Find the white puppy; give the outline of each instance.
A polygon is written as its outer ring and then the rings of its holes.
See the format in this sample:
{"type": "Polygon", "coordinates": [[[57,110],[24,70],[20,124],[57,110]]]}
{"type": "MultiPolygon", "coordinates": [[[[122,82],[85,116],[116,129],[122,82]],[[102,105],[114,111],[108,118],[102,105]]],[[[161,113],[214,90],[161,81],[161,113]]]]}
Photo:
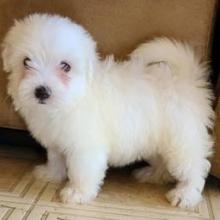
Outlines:
{"type": "Polygon", "coordinates": [[[130,56],[130,61],[115,62],[113,56],[101,61],[96,52],[96,44],[90,35],[80,26],[72,22],[68,19],[57,16],[35,14],[16,22],[7,35],[3,43],[3,63],[5,72],[12,72],[9,76],[8,93],[12,98],[15,107],[24,118],[31,133],[48,151],[48,161],[46,165],[36,167],[34,172],[36,177],[50,181],[61,181],[68,177],[69,181],[60,194],[63,202],[78,202],[82,203],[90,201],[96,197],[108,166],[122,166],[138,160],[148,160],[152,166],[135,171],[135,176],[142,182],[160,182],[177,181],[176,187],[168,193],[167,197],[171,204],[181,207],[193,207],[202,199],[201,195],[210,166],[207,157],[212,153],[212,140],[206,129],[212,127],[213,112],[211,106],[212,93],[208,88],[208,72],[206,67],[202,65],[188,46],[165,38],[159,39],[140,45],[130,56]]]}

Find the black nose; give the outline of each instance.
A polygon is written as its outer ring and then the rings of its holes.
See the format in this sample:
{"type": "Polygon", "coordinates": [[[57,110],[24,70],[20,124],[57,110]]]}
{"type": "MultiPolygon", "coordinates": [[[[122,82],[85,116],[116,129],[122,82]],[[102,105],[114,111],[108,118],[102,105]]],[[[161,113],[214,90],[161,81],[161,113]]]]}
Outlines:
{"type": "Polygon", "coordinates": [[[35,89],[35,93],[34,93],[36,98],[39,99],[40,102],[43,103],[44,103],[44,101],[50,97],[51,91],[49,88],[49,87],[44,86],[40,86],[35,89]]]}

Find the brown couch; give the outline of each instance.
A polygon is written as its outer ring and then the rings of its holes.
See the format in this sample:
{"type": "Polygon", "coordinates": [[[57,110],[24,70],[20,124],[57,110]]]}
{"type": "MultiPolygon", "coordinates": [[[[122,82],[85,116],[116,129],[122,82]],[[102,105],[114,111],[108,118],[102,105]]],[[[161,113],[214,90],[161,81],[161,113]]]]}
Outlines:
{"type": "MultiPolygon", "coordinates": [[[[186,1],[180,0],[90,0],[30,0],[0,0],[0,42],[9,27],[13,24],[13,20],[34,12],[41,12],[56,13],[70,17],[79,23],[85,26],[98,42],[98,48],[102,56],[111,53],[115,54],[117,58],[123,59],[126,55],[140,43],[148,39],[158,36],[164,36],[176,38],[182,40],[187,41],[193,45],[198,53],[207,58],[210,52],[210,43],[212,39],[212,35],[213,27],[218,0],[188,0],[186,1]]],[[[3,72],[1,63],[0,74],[0,127],[25,129],[25,125],[19,116],[13,110],[10,100],[6,94],[6,82],[7,74],[3,72]]],[[[213,173],[220,176],[220,150],[216,149],[217,155],[213,163],[213,173]]],[[[220,133],[218,130],[219,141],[220,141],[220,133]]]]}

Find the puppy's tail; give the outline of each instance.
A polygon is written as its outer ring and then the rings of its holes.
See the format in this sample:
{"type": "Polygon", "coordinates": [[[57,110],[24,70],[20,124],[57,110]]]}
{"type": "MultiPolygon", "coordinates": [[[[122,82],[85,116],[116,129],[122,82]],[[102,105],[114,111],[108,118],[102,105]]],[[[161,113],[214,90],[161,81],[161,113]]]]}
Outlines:
{"type": "Polygon", "coordinates": [[[201,62],[199,58],[195,54],[191,47],[187,44],[182,43],[177,41],[166,38],[158,38],[152,41],[145,43],[140,46],[130,54],[131,59],[135,59],[142,60],[147,66],[156,63],[162,62],[167,64],[170,68],[173,74],[182,78],[200,79],[203,78],[207,79],[209,74],[207,74],[208,70],[207,65],[201,62]]]}

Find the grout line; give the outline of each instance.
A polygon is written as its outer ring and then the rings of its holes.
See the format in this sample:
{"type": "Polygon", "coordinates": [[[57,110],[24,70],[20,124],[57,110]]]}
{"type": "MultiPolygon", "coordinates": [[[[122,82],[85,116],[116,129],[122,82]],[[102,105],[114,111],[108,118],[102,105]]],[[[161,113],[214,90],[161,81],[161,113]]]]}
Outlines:
{"type": "MultiPolygon", "coordinates": [[[[30,171],[31,172],[30,166],[31,168],[34,164],[34,161],[30,162],[30,163],[24,170],[16,182],[15,180],[15,183],[13,183],[9,190],[11,192],[13,192],[14,188],[18,185],[19,181],[20,183],[21,181],[24,177],[27,172],[30,171]]],[[[23,192],[22,190],[21,195],[23,192]]]]}
{"type": "Polygon", "coordinates": [[[20,194],[21,197],[23,198],[28,191],[30,189],[34,182],[33,178],[31,181],[30,179],[30,181],[24,188],[20,194]]]}
{"type": "Polygon", "coordinates": [[[213,209],[212,203],[211,203],[209,190],[207,190],[207,194],[206,198],[208,211],[209,214],[211,219],[209,220],[215,220],[213,209]]]}
{"type": "Polygon", "coordinates": [[[38,195],[34,200],[31,206],[26,213],[22,219],[22,220],[26,220],[31,213],[32,211],[36,206],[36,204],[38,200],[48,185],[48,182],[42,189],[38,195]]]}
{"type": "MultiPolygon", "coordinates": [[[[40,220],[46,220],[49,215],[50,214],[46,211],[45,211],[42,216],[40,220]]],[[[58,218],[56,219],[58,220],[58,218]]]]}
{"type": "Polygon", "coordinates": [[[32,204],[23,217],[22,220],[26,220],[31,213],[35,206],[35,204],[32,204]]]}
{"type": "Polygon", "coordinates": [[[7,220],[11,215],[16,208],[12,207],[4,206],[0,206],[2,207],[9,208],[9,209],[6,213],[2,218],[1,220],[7,220]]]}

